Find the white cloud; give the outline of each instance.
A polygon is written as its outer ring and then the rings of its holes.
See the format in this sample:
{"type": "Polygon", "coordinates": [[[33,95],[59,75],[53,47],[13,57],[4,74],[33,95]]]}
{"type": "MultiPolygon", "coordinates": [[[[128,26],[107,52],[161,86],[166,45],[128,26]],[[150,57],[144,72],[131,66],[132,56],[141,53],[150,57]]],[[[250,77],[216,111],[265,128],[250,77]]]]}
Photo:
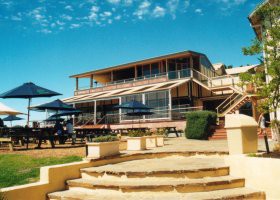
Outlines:
{"type": "Polygon", "coordinates": [[[75,29],[81,27],[81,25],[76,23],[75,24],[71,24],[70,27],[70,29],[75,29]]]}
{"type": "Polygon", "coordinates": [[[127,6],[131,6],[133,4],[133,0],[124,0],[124,5],[127,6]]]}
{"type": "Polygon", "coordinates": [[[91,12],[95,12],[95,13],[99,11],[101,9],[97,6],[92,6],[91,8],[91,12]]]}
{"type": "Polygon", "coordinates": [[[220,4],[221,7],[219,8],[224,11],[228,11],[228,10],[233,8],[234,7],[239,6],[247,2],[247,0],[216,0],[215,2],[219,4],[220,4]]]}
{"type": "Polygon", "coordinates": [[[72,6],[70,5],[68,5],[64,7],[66,11],[67,10],[72,11],[74,10],[72,6]]]}
{"type": "Polygon", "coordinates": [[[118,15],[114,17],[115,20],[119,20],[123,17],[120,15],[118,15]]]}
{"type": "Polygon", "coordinates": [[[188,8],[190,5],[190,0],[184,0],[184,8],[188,8]]]}
{"type": "Polygon", "coordinates": [[[107,17],[109,17],[113,14],[109,11],[106,11],[101,14],[101,15],[107,17]]]}
{"type": "Polygon", "coordinates": [[[11,18],[11,20],[16,21],[22,21],[22,14],[20,12],[15,15],[12,15],[11,18]]]}
{"type": "Polygon", "coordinates": [[[46,28],[42,29],[38,32],[40,32],[45,34],[49,34],[53,32],[52,31],[48,29],[44,29],[46,28]]]}
{"type": "Polygon", "coordinates": [[[106,1],[112,4],[119,4],[120,2],[120,0],[108,0],[106,1]]]}
{"type": "Polygon", "coordinates": [[[148,0],[144,0],[139,6],[135,12],[132,14],[138,17],[138,19],[143,19],[143,16],[149,14],[149,9],[151,5],[151,4],[148,0]]]}
{"type": "Polygon", "coordinates": [[[198,8],[196,10],[195,8],[195,13],[200,14],[202,14],[202,12],[203,14],[202,9],[198,8]]]}
{"type": "Polygon", "coordinates": [[[188,9],[192,8],[194,13],[202,16],[207,9],[207,5],[213,5],[215,12],[220,10],[220,14],[229,14],[247,2],[250,3],[249,0],[169,0],[84,0],[74,1],[58,0],[56,5],[45,0],[37,0],[37,3],[24,5],[26,1],[4,0],[0,0],[0,6],[4,13],[1,12],[1,19],[13,21],[18,21],[17,25],[24,27],[28,27],[28,23],[33,28],[39,32],[46,33],[56,32],[61,30],[72,29],[88,26],[104,26],[113,23],[116,21],[125,23],[145,19],[155,19],[167,16],[171,17],[175,20],[177,16],[181,15],[188,9]],[[54,7],[58,8],[54,11],[54,7]]]}
{"type": "Polygon", "coordinates": [[[88,18],[90,21],[96,21],[98,17],[98,13],[100,9],[98,6],[92,6],[90,10],[90,12],[88,18]]]}
{"type": "Polygon", "coordinates": [[[153,11],[152,15],[157,18],[165,16],[166,12],[166,11],[163,7],[157,6],[156,6],[153,11]]]}
{"type": "Polygon", "coordinates": [[[167,8],[172,16],[173,19],[177,18],[176,17],[176,12],[178,8],[180,0],[168,0],[167,5],[166,3],[167,8]]]}
{"type": "Polygon", "coordinates": [[[65,20],[70,21],[74,18],[73,17],[69,15],[64,14],[60,16],[62,17],[61,18],[65,20]]]}

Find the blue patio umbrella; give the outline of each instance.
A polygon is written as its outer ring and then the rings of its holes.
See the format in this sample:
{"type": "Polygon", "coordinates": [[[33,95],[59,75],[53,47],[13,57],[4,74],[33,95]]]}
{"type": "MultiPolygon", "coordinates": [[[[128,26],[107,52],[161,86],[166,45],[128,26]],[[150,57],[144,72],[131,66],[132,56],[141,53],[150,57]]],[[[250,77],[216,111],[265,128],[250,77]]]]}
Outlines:
{"type": "Polygon", "coordinates": [[[153,108],[148,107],[140,102],[136,101],[131,101],[129,102],[125,102],[119,105],[115,106],[115,108],[126,109],[134,110],[138,109],[145,110],[149,110],[153,108]]]}
{"type": "Polygon", "coordinates": [[[50,117],[43,121],[50,122],[63,121],[65,120],[63,118],[59,118],[51,116],[52,117],[50,117]]]}
{"type": "Polygon", "coordinates": [[[46,110],[57,111],[57,112],[60,111],[72,111],[77,110],[70,105],[65,103],[58,99],[53,101],[52,101],[48,103],[46,103],[39,105],[31,107],[31,110],[42,111],[46,110]]]}
{"type": "Polygon", "coordinates": [[[24,120],[23,119],[23,118],[18,117],[14,115],[10,115],[7,117],[3,118],[3,121],[10,121],[11,125],[12,128],[12,121],[24,120]]]}
{"type": "Polygon", "coordinates": [[[60,95],[62,95],[61,94],[47,89],[42,87],[38,86],[31,82],[27,83],[25,83],[22,85],[6,92],[1,94],[0,97],[1,98],[6,98],[4,99],[11,98],[19,98],[28,99],[28,112],[27,125],[29,125],[30,115],[30,108],[31,100],[32,98],[49,97],[60,95]]]}
{"type": "Polygon", "coordinates": [[[72,111],[61,111],[56,114],[55,114],[50,117],[57,117],[66,116],[77,115],[83,112],[79,110],[74,110],[72,111]]]}
{"type": "Polygon", "coordinates": [[[150,110],[145,110],[137,109],[132,112],[129,112],[125,114],[128,116],[139,116],[150,115],[154,114],[154,112],[150,112],[150,110]]]}

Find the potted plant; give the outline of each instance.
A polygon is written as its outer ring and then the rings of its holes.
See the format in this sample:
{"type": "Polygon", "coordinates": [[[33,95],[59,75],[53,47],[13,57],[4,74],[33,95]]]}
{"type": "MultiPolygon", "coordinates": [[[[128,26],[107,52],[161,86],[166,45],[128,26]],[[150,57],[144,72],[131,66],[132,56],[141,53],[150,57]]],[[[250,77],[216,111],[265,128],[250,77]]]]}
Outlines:
{"type": "Polygon", "coordinates": [[[94,139],[94,142],[88,143],[87,142],[88,153],[87,157],[92,158],[98,158],[116,155],[119,154],[119,140],[116,136],[112,136],[108,135],[110,136],[104,136],[98,137],[94,139]]]}
{"type": "Polygon", "coordinates": [[[127,150],[142,150],[146,149],[146,143],[145,132],[140,130],[132,130],[127,132],[129,137],[127,139],[127,150]]]}
{"type": "Polygon", "coordinates": [[[156,137],[156,144],[158,147],[163,146],[164,146],[164,137],[166,134],[166,129],[164,128],[159,128],[158,130],[157,128],[156,137]]]}
{"type": "Polygon", "coordinates": [[[153,148],[157,147],[157,137],[154,135],[153,135],[151,131],[147,131],[146,130],[144,138],[145,137],[146,139],[146,148],[153,148]]]}

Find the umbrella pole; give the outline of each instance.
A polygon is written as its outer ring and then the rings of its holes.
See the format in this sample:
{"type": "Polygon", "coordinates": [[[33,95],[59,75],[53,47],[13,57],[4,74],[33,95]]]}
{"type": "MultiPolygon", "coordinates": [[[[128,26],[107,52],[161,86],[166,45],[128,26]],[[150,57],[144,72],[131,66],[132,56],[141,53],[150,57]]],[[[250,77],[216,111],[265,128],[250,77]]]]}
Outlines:
{"type": "Polygon", "coordinates": [[[31,102],[31,98],[29,98],[28,101],[28,109],[27,107],[28,111],[27,124],[28,128],[29,127],[30,115],[30,108],[31,102]]]}

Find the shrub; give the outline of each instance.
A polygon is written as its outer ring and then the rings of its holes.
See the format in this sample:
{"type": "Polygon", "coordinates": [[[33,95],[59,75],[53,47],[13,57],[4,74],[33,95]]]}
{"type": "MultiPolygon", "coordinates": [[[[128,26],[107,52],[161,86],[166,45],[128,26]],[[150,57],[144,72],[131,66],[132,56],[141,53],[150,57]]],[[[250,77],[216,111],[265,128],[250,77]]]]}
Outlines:
{"type": "Polygon", "coordinates": [[[157,129],[156,135],[160,135],[163,136],[161,135],[166,136],[167,135],[166,130],[166,128],[161,128],[157,129]]]}
{"type": "Polygon", "coordinates": [[[186,114],[187,123],[185,131],[185,134],[186,138],[191,139],[207,140],[211,135],[212,137],[213,131],[212,126],[216,124],[217,116],[215,112],[207,111],[193,111],[195,112],[190,112],[186,114]]]}
{"type": "Polygon", "coordinates": [[[103,142],[109,142],[118,141],[119,140],[116,136],[112,136],[110,135],[108,136],[101,136],[94,139],[94,142],[100,143],[103,142]]]}
{"type": "Polygon", "coordinates": [[[128,136],[131,137],[141,137],[146,136],[150,134],[150,131],[146,131],[136,130],[129,130],[128,132],[128,136]]]}

